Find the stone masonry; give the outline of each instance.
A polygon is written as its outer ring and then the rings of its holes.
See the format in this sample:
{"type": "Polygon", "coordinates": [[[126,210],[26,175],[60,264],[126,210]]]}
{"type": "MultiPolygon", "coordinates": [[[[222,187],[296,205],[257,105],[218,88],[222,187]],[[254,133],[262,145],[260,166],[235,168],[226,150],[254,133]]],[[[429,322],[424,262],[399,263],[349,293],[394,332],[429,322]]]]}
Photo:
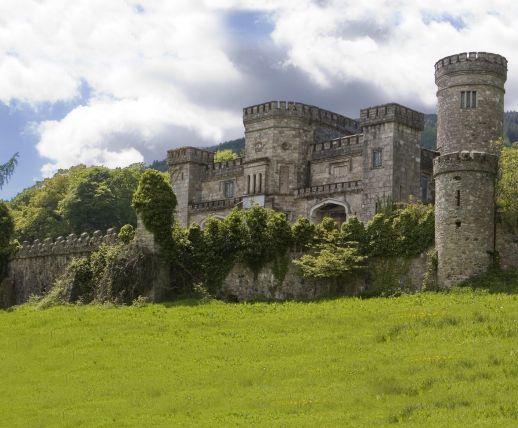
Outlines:
{"type": "Polygon", "coordinates": [[[447,287],[485,271],[491,263],[496,251],[495,230],[495,184],[498,162],[496,141],[502,137],[504,105],[504,85],[507,75],[507,60],[498,54],[469,52],[450,56],[438,61],[435,66],[435,80],[438,87],[438,149],[441,155],[434,160],[434,174],[436,191],[435,226],[436,247],[438,254],[438,280],[440,285],[447,287]]]}
{"type": "Polygon", "coordinates": [[[243,109],[243,121],[245,128],[245,152],[242,158],[226,162],[214,162],[213,153],[192,147],[185,147],[168,151],[168,162],[171,181],[178,200],[177,217],[182,226],[195,222],[202,224],[209,215],[225,217],[233,207],[247,208],[254,203],[286,213],[288,219],[293,222],[299,215],[306,216],[317,222],[325,216],[331,216],[341,223],[352,214],[365,221],[371,218],[384,201],[405,202],[412,200],[433,201],[431,160],[436,154],[420,148],[420,135],[423,128],[423,114],[394,103],[368,108],[361,110],[359,122],[336,113],[300,103],[272,101],[243,109]]]}

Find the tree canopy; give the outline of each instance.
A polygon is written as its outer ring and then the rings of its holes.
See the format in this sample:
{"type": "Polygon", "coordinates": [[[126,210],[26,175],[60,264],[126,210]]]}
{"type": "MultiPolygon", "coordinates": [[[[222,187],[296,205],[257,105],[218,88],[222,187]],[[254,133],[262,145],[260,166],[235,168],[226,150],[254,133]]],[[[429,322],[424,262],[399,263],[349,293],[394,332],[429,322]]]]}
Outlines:
{"type": "Polygon", "coordinates": [[[111,227],[120,227],[125,224],[136,226],[136,215],[131,205],[132,195],[136,188],[143,170],[141,163],[124,168],[109,169],[104,167],[88,167],[81,165],[57,172],[52,178],[48,178],[21,192],[9,203],[15,222],[15,238],[22,240],[29,240],[60,236],[72,233],[92,232],[96,230],[105,230],[111,227]]]}

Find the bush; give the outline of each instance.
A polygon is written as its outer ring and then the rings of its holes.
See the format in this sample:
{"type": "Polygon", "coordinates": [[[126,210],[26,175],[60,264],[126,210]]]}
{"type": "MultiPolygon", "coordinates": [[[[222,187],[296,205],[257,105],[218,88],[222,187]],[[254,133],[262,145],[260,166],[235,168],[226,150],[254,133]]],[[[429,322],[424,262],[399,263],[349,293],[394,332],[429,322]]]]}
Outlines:
{"type": "Polygon", "coordinates": [[[497,188],[497,203],[502,215],[504,221],[513,231],[518,231],[518,143],[510,147],[504,147],[501,152],[500,159],[500,170],[497,188]]]}
{"type": "Polygon", "coordinates": [[[151,254],[146,254],[136,244],[124,245],[102,246],[88,257],[73,259],[66,268],[62,276],[57,279],[49,293],[41,299],[37,306],[43,308],[65,303],[110,302],[120,304],[130,304],[140,296],[145,296],[150,292],[149,285],[149,279],[154,274],[156,261],[151,254]]]}
{"type": "Polygon", "coordinates": [[[334,278],[343,277],[347,274],[354,272],[362,268],[365,257],[359,255],[357,249],[353,247],[335,247],[331,248],[323,248],[314,255],[308,254],[293,262],[301,269],[302,276],[310,278],[334,278]]]}
{"type": "Polygon", "coordinates": [[[157,242],[161,245],[163,250],[170,255],[172,248],[171,230],[173,223],[173,213],[177,204],[176,197],[165,175],[157,170],[145,170],[141,177],[136,191],[133,196],[133,206],[139,215],[140,215],[146,229],[153,233],[157,242]]]}
{"type": "Polygon", "coordinates": [[[9,209],[5,202],[0,199],[0,284],[7,275],[8,263],[12,251],[12,247],[10,241],[14,232],[14,222],[9,209]]]}
{"type": "Polygon", "coordinates": [[[135,230],[133,226],[129,224],[127,224],[122,226],[118,234],[118,236],[119,240],[125,244],[129,243],[134,239],[135,235],[135,230]]]}

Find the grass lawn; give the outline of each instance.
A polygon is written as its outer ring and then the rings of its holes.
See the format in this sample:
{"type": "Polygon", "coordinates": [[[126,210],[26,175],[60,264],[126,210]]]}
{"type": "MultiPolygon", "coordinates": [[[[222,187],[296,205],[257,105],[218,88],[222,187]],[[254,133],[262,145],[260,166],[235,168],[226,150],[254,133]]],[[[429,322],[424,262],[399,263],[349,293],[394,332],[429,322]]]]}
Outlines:
{"type": "Polygon", "coordinates": [[[0,313],[0,425],[8,427],[91,426],[226,426],[306,426],[315,427],[358,426],[495,427],[518,427],[518,295],[460,289],[446,294],[425,293],[411,296],[369,299],[345,298],[314,303],[238,304],[184,302],[172,305],[149,305],[142,307],[67,306],[41,310],[28,306],[0,313]]]}

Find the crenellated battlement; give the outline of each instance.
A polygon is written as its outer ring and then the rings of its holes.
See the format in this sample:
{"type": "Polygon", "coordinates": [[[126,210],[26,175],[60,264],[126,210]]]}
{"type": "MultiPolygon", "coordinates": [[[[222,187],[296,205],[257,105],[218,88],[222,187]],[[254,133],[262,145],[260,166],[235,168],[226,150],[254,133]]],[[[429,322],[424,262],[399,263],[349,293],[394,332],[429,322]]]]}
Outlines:
{"type": "Polygon", "coordinates": [[[244,158],[241,157],[236,159],[226,161],[218,162],[214,162],[206,165],[205,169],[205,173],[204,180],[209,180],[231,176],[236,176],[243,175],[243,168],[244,158]]]}
{"type": "Polygon", "coordinates": [[[449,56],[437,61],[435,65],[435,76],[436,80],[445,75],[453,73],[462,73],[485,72],[493,73],[501,76],[505,81],[507,74],[507,59],[500,55],[492,53],[482,52],[470,52],[468,53],[462,53],[449,56]]]}
{"type": "Polygon", "coordinates": [[[104,235],[100,230],[96,231],[91,235],[85,232],[79,235],[71,234],[65,237],[60,236],[54,240],[50,238],[41,241],[37,239],[33,242],[24,241],[21,247],[14,256],[14,259],[49,256],[50,255],[78,255],[93,252],[102,244],[115,244],[119,241],[116,229],[110,227],[104,235]]]}
{"type": "Polygon", "coordinates": [[[419,112],[395,103],[390,103],[382,105],[367,108],[360,110],[360,123],[361,127],[376,125],[391,122],[396,122],[421,131],[424,129],[424,114],[419,112]]]}
{"type": "Polygon", "coordinates": [[[243,108],[243,121],[245,125],[250,122],[272,118],[285,117],[298,117],[321,123],[330,126],[346,133],[354,133],[358,131],[359,125],[357,121],[342,115],[310,105],[291,101],[272,101],[243,108]]]}
{"type": "Polygon", "coordinates": [[[167,161],[168,165],[180,164],[181,163],[192,162],[200,164],[208,164],[214,162],[214,152],[193,147],[183,147],[167,151],[167,161]]]}
{"type": "Polygon", "coordinates": [[[484,172],[492,174],[496,174],[498,163],[498,157],[494,155],[485,152],[469,151],[461,151],[446,154],[435,158],[433,162],[434,177],[441,174],[463,171],[473,171],[484,172]]]}
{"type": "Polygon", "coordinates": [[[314,160],[330,157],[340,156],[355,153],[361,153],[363,144],[363,134],[355,134],[330,140],[325,142],[311,144],[310,149],[311,158],[314,160]]]}

